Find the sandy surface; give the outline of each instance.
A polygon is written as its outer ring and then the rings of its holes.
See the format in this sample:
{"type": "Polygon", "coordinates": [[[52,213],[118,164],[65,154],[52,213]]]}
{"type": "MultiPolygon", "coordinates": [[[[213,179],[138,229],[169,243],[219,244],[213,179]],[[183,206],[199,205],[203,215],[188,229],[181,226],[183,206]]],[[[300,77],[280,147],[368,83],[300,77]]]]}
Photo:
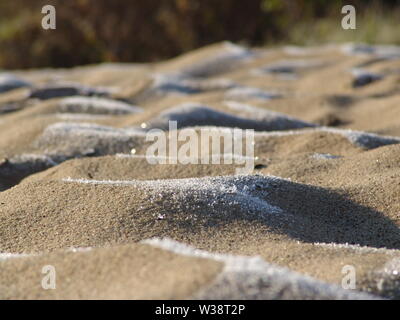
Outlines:
{"type": "Polygon", "coordinates": [[[400,108],[400,48],[347,45],[309,48],[250,49],[227,43],[206,47],[165,62],[154,64],[106,64],[62,70],[17,71],[0,79],[0,299],[353,299],[400,298],[400,108]],[[151,129],[169,130],[169,121],[177,121],[177,134],[189,129],[196,133],[254,129],[254,168],[244,176],[235,174],[242,164],[181,164],[149,163],[146,153],[151,144],[146,138],[151,129]],[[56,273],[56,289],[44,290],[42,267],[54,266],[56,273]],[[351,266],[356,272],[356,289],[350,290],[342,287],[345,266],[351,266]]]}

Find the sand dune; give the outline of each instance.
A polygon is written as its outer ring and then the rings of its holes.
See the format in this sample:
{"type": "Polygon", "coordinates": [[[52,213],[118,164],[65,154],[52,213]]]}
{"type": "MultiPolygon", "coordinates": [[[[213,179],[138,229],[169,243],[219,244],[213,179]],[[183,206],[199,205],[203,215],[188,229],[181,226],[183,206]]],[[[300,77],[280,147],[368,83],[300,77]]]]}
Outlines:
{"type": "MultiPolygon", "coordinates": [[[[193,103],[186,103],[164,111],[156,118],[151,120],[147,126],[149,128],[158,128],[168,130],[169,121],[176,121],[179,128],[198,126],[209,126],[232,127],[244,129],[250,129],[270,131],[275,130],[281,130],[308,127],[311,127],[315,125],[291,118],[279,113],[266,110],[253,108],[253,110],[247,113],[246,117],[231,114],[212,109],[204,105],[193,103]]],[[[225,104],[231,109],[245,109],[245,107],[234,102],[225,104]]]]}
{"type": "Polygon", "coordinates": [[[11,74],[6,74],[2,73],[4,74],[0,74],[0,93],[2,93],[16,89],[24,87],[29,87],[30,83],[18,77],[11,74]]]}
{"type": "MultiPolygon", "coordinates": [[[[149,64],[106,64],[61,70],[30,70],[0,75],[0,298],[7,299],[398,299],[400,295],[400,173],[400,111],[399,107],[400,48],[396,46],[374,46],[358,44],[330,45],[317,47],[247,48],[226,42],[199,49],[167,61],[149,64]],[[231,134],[254,128],[254,154],[235,154],[230,163],[215,164],[202,162],[204,155],[200,152],[191,157],[198,162],[183,164],[172,155],[146,154],[152,142],[146,137],[152,129],[163,129],[170,152],[172,139],[187,130],[196,135],[203,133],[231,134]],[[54,266],[57,272],[57,290],[43,290],[41,269],[47,265],[54,266]],[[356,270],[356,290],[343,289],[344,266],[356,270]],[[245,160],[251,160],[251,173],[237,175],[245,160]],[[177,128],[169,127],[169,121],[177,121],[177,128]]],[[[225,139],[214,156],[224,158],[225,139]]],[[[177,141],[176,148],[184,146],[187,141],[177,141]]],[[[208,148],[199,143],[198,152],[208,148]]]]}
{"type": "Polygon", "coordinates": [[[165,72],[168,71],[173,74],[181,74],[187,77],[203,77],[218,74],[232,69],[234,65],[244,62],[252,57],[254,54],[251,50],[225,41],[224,43],[218,44],[197,50],[195,52],[189,53],[174,59],[162,65],[161,70],[165,72]]]}
{"type": "Polygon", "coordinates": [[[206,227],[210,233],[218,232],[217,226],[242,225],[243,231],[247,224],[256,225],[265,233],[264,237],[281,235],[306,242],[326,242],[359,244],[365,246],[398,248],[400,244],[400,233],[395,223],[386,216],[370,208],[356,203],[336,192],[270,176],[251,176],[149,180],[101,180],[66,177],[61,180],[40,181],[25,183],[1,194],[4,236],[1,245],[10,252],[23,252],[29,250],[29,239],[38,246],[39,250],[62,247],[69,240],[76,246],[86,246],[105,245],[101,240],[97,245],[97,236],[92,239],[85,238],[87,232],[119,242],[118,235],[121,231],[117,226],[124,225],[124,233],[128,240],[141,238],[144,233],[157,231],[170,238],[175,231],[181,236],[206,227]],[[151,230],[136,230],[137,226],[128,224],[134,216],[139,224],[156,223],[158,228],[151,230]],[[18,197],[21,192],[29,193],[25,199],[19,201],[17,206],[8,200],[18,197]],[[24,244],[19,246],[15,239],[20,232],[27,233],[21,240],[24,244]],[[48,194],[45,199],[31,203],[33,197],[38,197],[39,194],[48,194]],[[86,195],[84,199],[71,201],[79,191],[86,195]],[[22,220],[31,222],[21,230],[17,222],[22,220]],[[66,206],[62,208],[58,197],[62,194],[66,206]],[[81,219],[85,220],[94,218],[93,223],[78,223],[81,219]],[[47,229],[38,234],[30,232],[37,229],[47,229]],[[114,201],[114,209],[104,205],[114,201]],[[89,198],[97,199],[95,203],[87,203],[89,198]],[[75,210],[76,206],[81,211],[82,217],[75,210]],[[307,199],[305,203],[299,204],[300,199],[307,199]],[[52,236],[53,229],[61,230],[52,236]],[[37,207],[46,207],[37,213],[37,207]],[[107,231],[102,229],[107,225],[111,226],[107,231]],[[158,224],[158,217],[164,217],[158,224]],[[50,245],[49,236],[54,240],[50,245]],[[174,229],[169,229],[172,223],[174,229]]]}
{"type": "Polygon", "coordinates": [[[127,103],[102,98],[84,97],[73,97],[63,99],[60,103],[60,111],[64,113],[77,113],[100,114],[128,114],[143,111],[139,107],[131,105],[127,103]]]}
{"type": "Polygon", "coordinates": [[[62,251],[50,254],[13,256],[4,254],[0,262],[3,272],[1,277],[4,290],[1,294],[1,298],[34,299],[75,299],[79,298],[92,299],[172,299],[190,297],[196,299],[375,299],[371,295],[351,292],[334,285],[330,285],[277,266],[268,264],[258,257],[248,257],[218,254],[201,251],[168,239],[153,238],[144,241],[140,244],[118,246],[102,248],[85,248],[62,251]],[[58,290],[43,290],[39,284],[41,279],[34,274],[46,263],[56,266],[59,271],[58,282],[68,282],[58,290]],[[174,275],[173,268],[180,268],[179,277],[174,275]],[[10,276],[16,269],[21,277],[10,276]],[[21,275],[30,280],[22,281],[21,275]],[[159,289],[159,281],[165,284],[159,289]],[[107,264],[101,264],[105,260],[110,262],[107,264]]]}
{"type": "Polygon", "coordinates": [[[222,268],[221,263],[209,259],[191,258],[178,255],[143,244],[133,244],[131,245],[93,249],[88,248],[60,251],[52,254],[34,255],[18,257],[10,257],[0,260],[2,271],[0,277],[2,281],[0,299],[180,299],[191,295],[212,281],[222,268]],[[41,270],[44,265],[53,265],[57,271],[57,282],[60,289],[52,290],[44,290],[41,285],[41,270]],[[175,269],[179,269],[180,277],[173,277],[175,269]],[[163,289],[159,285],[160,281],[164,284],[163,289]]]}

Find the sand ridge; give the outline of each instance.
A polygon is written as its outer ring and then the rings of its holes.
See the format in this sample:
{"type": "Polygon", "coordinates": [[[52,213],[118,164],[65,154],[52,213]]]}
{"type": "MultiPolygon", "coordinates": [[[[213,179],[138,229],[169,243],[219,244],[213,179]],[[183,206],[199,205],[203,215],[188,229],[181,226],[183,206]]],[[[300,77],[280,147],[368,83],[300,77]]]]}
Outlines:
{"type": "Polygon", "coordinates": [[[316,47],[248,48],[226,42],[196,50],[167,61],[149,64],[104,64],[61,70],[32,70],[0,75],[0,265],[1,299],[177,299],[198,298],[213,299],[346,299],[399,298],[400,208],[399,142],[400,138],[399,110],[400,50],[397,46],[333,45],[316,47]],[[185,130],[227,133],[254,128],[254,169],[250,175],[235,175],[239,164],[193,164],[148,162],[146,134],[153,129],[162,129],[168,134],[170,120],[177,121],[176,135],[185,130]],[[47,291],[40,288],[41,267],[53,263],[59,273],[57,289],[47,291]],[[353,265],[357,273],[357,286],[355,291],[342,289],[342,267],[353,265]]]}

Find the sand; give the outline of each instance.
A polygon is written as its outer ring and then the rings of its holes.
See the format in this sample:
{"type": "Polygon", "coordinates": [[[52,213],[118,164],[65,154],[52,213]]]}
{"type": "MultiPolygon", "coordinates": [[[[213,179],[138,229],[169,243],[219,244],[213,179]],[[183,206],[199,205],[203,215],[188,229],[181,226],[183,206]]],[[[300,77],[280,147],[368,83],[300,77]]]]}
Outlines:
{"type": "Polygon", "coordinates": [[[199,49],[168,61],[150,64],[105,64],[62,70],[30,70],[0,75],[0,299],[363,299],[400,299],[400,153],[399,94],[400,47],[333,45],[320,47],[246,48],[226,42],[199,49]],[[152,142],[145,139],[150,130],[161,130],[171,137],[184,131],[229,133],[254,129],[254,150],[252,171],[238,176],[239,162],[215,164],[162,163],[163,157],[153,156],[150,164],[145,154],[152,142]],[[56,290],[42,289],[42,267],[52,265],[57,273],[56,290]],[[352,266],[356,272],[356,289],[344,289],[344,266],[352,266]],[[170,132],[169,121],[177,121],[177,127],[170,132]]]}
{"type": "Polygon", "coordinates": [[[0,259],[2,272],[0,299],[182,299],[193,293],[214,280],[222,268],[221,263],[215,261],[197,258],[189,258],[145,245],[141,244],[134,244],[127,246],[111,247],[96,249],[78,249],[45,255],[28,256],[0,259]],[[55,266],[56,274],[56,290],[43,290],[42,285],[42,268],[47,265],[55,266]],[[174,275],[176,269],[179,269],[179,277],[174,275]],[[162,289],[158,284],[163,283],[162,289]]]}

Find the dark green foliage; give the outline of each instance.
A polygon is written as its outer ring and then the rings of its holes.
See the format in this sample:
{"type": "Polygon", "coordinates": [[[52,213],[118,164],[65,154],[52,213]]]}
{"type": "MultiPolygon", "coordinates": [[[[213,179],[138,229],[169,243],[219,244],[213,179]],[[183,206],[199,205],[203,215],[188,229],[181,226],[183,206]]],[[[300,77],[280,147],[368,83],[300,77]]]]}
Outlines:
{"type": "MultiPolygon", "coordinates": [[[[378,1],[356,0],[351,1],[325,0],[100,0],[1,0],[0,5],[0,68],[63,67],[106,61],[154,61],[167,58],[204,45],[224,40],[259,45],[284,41],[299,22],[309,21],[334,15],[340,19],[340,9],[343,4],[354,4],[362,9],[378,1]],[[55,5],[57,12],[57,30],[42,30],[41,25],[41,7],[47,4],[55,5]]],[[[386,1],[385,5],[396,6],[400,1],[386,1]]]]}

